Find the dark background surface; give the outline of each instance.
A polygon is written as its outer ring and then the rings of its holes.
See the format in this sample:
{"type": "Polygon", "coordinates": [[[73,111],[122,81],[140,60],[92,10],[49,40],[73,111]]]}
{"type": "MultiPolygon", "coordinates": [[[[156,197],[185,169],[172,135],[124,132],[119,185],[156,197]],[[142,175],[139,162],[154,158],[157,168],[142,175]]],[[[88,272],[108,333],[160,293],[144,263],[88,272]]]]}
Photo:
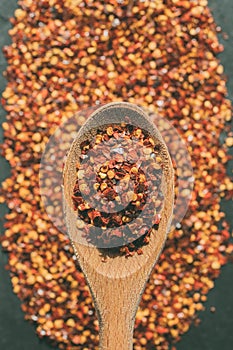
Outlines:
{"type": "MultiPolygon", "coordinates": [[[[208,300],[205,305],[207,310],[200,313],[201,323],[198,327],[191,327],[190,331],[184,335],[181,341],[177,346],[177,350],[233,350],[233,264],[229,264],[222,269],[221,275],[215,283],[215,288],[208,294],[208,300]],[[217,312],[213,313],[210,310],[211,306],[215,306],[217,312]]],[[[13,294],[10,280],[8,272],[4,268],[7,262],[7,255],[2,253],[0,248],[0,350],[50,350],[54,349],[44,341],[40,341],[36,335],[34,327],[24,320],[24,315],[20,308],[20,303],[17,297],[13,294]]],[[[233,0],[209,0],[209,5],[212,10],[217,24],[221,26],[224,32],[228,34],[228,39],[223,39],[221,33],[219,38],[225,47],[225,51],[219,57],[225,68],[225,73],[228,77],[228,88],[229,98],[233,101],[233,0]]],[[[7,32],[10,27],[8,18],[12,16],[17,6],[17,0],[0,0],[0,47],[10,43],[10,39],[7,32]]],[[[2,158],[0,161],[0,182],[9,175],[10,169],[7,163],[2,158]]],[[[233,207],[229,208],[229,203],[222,202],[222,207],[227,213],[228,219],[232,220],[233,207]]],[[[2,205],[0,208],[0,229],[2,233],[2,219],[7,209],[2,205]]],[[[1,72],[6,68],[6,61],[0,52],[0,68],[1,72]]],[[[0,78],[0,94],[5,89],[6,82],[1,73],[0,78]]],[[[0,123],[2,123],[5,117],[5,113],[0,105],[0,123]]],[[[2,141],[2,131],[0,128],[0,144],[2,141]]],[[[228,170],[230,171],[231,163],[228,170]]]]}

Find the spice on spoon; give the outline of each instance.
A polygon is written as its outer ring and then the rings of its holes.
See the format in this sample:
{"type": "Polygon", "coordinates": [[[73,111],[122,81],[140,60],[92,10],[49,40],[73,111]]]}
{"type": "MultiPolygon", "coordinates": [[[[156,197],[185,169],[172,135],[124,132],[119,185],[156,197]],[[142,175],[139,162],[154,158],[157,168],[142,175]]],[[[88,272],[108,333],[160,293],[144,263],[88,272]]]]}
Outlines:
{"type": "Polygon", "coordinates": [[[148,244],[152,228],[157,229],[160,221],[164,195],[162,188],[163,164],[159,152],[159,144],[155,142],[148,132],[130,124],[122,123],[102,127],[96,131],[94,140],[84,140],[80,145],[81,155],[76,165],[77,175],[72,197],[74,208],[78,212],[77,227],[83,231],[83,235],[89,243],[101,248],[110,247],[117,247],[118,252],[129,256],[135,253],[142,254],[143,245],[148,244]],[[152,195],[148,196],[151,191],[152,195]]]}

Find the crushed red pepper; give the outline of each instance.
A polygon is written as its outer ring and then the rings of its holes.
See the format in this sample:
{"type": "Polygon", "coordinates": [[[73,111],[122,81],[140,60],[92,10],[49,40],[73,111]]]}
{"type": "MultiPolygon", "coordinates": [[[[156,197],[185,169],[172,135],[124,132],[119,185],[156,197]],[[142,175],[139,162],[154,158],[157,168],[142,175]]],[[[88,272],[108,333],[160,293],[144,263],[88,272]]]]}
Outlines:
{"type": "Polygon", "coordinates": [[[159,153],[159,143],[154,141],[147,131],[129,124],[123,123],[104,127],[96,131],[94,141],[87,139],[80,144],[80,150],[81,154],[76,165],[77,178],[75,184],[72,197],[74,209],[78,214],[77,226],[83,230],[82,235],[90,243],[102,248],[120,247],[116,251],[124,253],[127,257],[135,253],[142,254],[142,246],[148,244],[152,228],[157,230],[160,220],[164,194],[161,187],[162,183],[162,160],[159,153]]]}
{"type": "MultiPolygon", "coordinates": [[[[22,306],[26,319],[35,323],[39,337],[47,337],[61,348],[72,349],[77,346],[86,349],[97,349],[97,323],[90,295],[83,276],[76,266],[74,253],[69,244],[69,240],[53,226],[43,208],[40,197],[38,172],[41,155],[49,138],[58,125],[78,111],[92,105],[124,100],[141,105],[170,120],[180,133],[185,141],[192,158],[195,180],[195,185],[188,213],[184,219],[170,235],[165,248],[145,290],[136,319],[134,349],[151,348],[166,350],[186,332],[197,317],[197,311],[202,310],[208,291],[214,287],[214,283],[233,248],[229,241],[229,228],[220,207],[221,198],[232,198],[232,181],[226,174],[226,165],[229,159],[227,151],[232,145],[232,133],[228,135],[224,144],[220,145],[219,136],[231,119],[231,102],[226,99],[227,93],[223,68],[215,56],[224,49],[218,42],[214,20],[207,6],[207,0],[179,0],[132,2],[128,9],[128,1],[103,1],[45,0],[41,1],[21,0],[13,18],[11,18],[12,28],[9,32],[13,43],[3,49],[9,65],[5,74],[8,84],[3,94],[2,102],[7,112],[7,120],[3,124],[4,135],[3,154],[12,167],[12,175],[2,183],[1,202],[6,202],[10,211],[5,217],[5,233],[1,240],[3,249],[8,252],[10,272],[14,291],[22,301],[22,306]]],[[[79,116],[80,126],[85,120],[85,116],[79,116]]]]}

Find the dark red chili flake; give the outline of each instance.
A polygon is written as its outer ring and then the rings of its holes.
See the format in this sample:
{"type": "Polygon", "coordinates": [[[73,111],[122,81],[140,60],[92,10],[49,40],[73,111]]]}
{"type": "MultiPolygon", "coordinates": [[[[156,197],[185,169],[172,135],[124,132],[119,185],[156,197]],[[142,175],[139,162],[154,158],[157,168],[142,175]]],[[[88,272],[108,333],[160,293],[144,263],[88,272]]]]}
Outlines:
{"type": "MultiPolygon", "coordinates": [[[[162,176],[162,171],[161,164],[156,162],[157,153],[154,153],[155,142],[145,131],[127,124],[106,126],[102,129],[97,131],[95,137],[95,142],[85,140],[80,145],[80,151],[82,156],[76,166],[77,174],[77,179],[74,187],[72,196],[74,207],[78,214],[79,219],[84,221],[88,225],[88,229],[85,236],[89,242],[101,248],[115,246],[123,247],[130,241],[130,251],[135,251],[142,254],[142,250],[138,246],[139,242],[143,246],[145,241],[141,239],[136,243],[132,243],[143,234],[143,238],[147,237],[148,230],[155,225],[158,225],[160,220],[160,212],[163,206],[163,194],[160,187],[162,176]],[[99,155],[101,155],[101,161],[104,153],[106,157],[104,162],[98,163],[99,155]],[[154,192],[152,197],[148,198],[148,191],[152,191],[152,188],[154,192]],[[140,225],[133,223],[140,216],[140,225]],[[143,157],[138,155],[141,148],[143,157]],[[145,203],[149,202],[145,211],[145,203]],[[139,232],[138,237],[134,232],[139,232]],[[106,144],[106,134],[108,137],[106,144]],[[122,229],[114,229],[118,227],[122,229]],[[115,137],[117,142],[114,141],[115,137]]],[[[118,251],[125,252],[121,247],[118,251]]],[[[78,220],[78,228],[80,225],[80,220],[78,220]]]]}

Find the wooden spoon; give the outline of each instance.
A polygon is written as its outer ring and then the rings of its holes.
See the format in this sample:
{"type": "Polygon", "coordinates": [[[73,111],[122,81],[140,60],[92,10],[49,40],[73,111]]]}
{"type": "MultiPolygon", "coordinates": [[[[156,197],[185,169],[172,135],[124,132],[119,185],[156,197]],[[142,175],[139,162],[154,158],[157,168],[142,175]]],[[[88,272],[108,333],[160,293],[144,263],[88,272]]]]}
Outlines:
{"type": "Polygon", "coordinates": [[[149,120],[147,116],[142,109],[134,105],[123,102],[117,102],[106,105],[95,111],[80,130],[69,151],[64,169],[64,208],[66,224],[77,259],[85,276],[91,292],[97,312],[100,328],[100,350],[128,350],[133,348],[133,331],[136,312],[146,283],[153,267],[159,256],[165,242],[170,225],[173,208],[173,168],[167,148],[161,136],[156,128],[149,120]],[[88,132],[92,138],[93,136],[89,129],[94,129],[101,125],[118,123],[122,121],[122,116],[128,115],[133,123],[143,129],[150,130],[151,135],[156,142],[160,144],[160,155],[162,158],[166,192],[163,209],[161,215],[161,219],[158,230],[152,232],[149,244],[143,247],[143,255],[136,254],[128,258],[111,253],[111,249],[107,250],[110,257],[105,264],[102,260],[103,256],[98,248],[81,243],[79,234],[76,227],[77,213],[73,210],[72,193],[76,178],[76,164],[79,158],[80,152],[80,144],[82,140],[87,138],[88,132]]]}

